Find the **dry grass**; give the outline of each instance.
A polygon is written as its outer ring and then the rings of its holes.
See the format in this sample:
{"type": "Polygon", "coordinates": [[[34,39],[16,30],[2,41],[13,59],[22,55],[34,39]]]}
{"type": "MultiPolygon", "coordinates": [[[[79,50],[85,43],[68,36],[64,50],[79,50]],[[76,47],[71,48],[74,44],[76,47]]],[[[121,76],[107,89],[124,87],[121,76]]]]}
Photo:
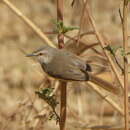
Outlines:
{"type": "MultiPolygon", "coordinates": [[[[48,121],[48,117],[50,109],[45,102],[40,99],[35,95],[35,91],[41,87],[54,86],[55,81],[46,77],[43,73],[39,65],[33,61],[25,57],[23,53],[18,49],[21,48],[28,52],[37,48],[43,44],[41,40],[36,36],[32,30],[28,28],[25,24],[8,9],[4,4],[0,3],[0,23],[1,27],[0,32],[0,130],[44,130],[42,129],[49,130],[58,130],[58,125],[55,124],[55,121],[48,121]],[[44,83],[40,86],[41,82],[44,83]]],[[[102,98],[95,93],[92,89],[88,87],[83,83],[77,83],[69,83],[67,90],[68,94],[68,99],[67,128],[69,130],[80,130],[86,127],[98,125],[119,126],[123,123],[122,117],[102,98]]],[[[115,1],[111,0],[107,1],[107,4],[102,4],[105,0],[97,0],[90,2],[92,11],[94,15],[96,23],[100,32],[101,32],[110,40],[112,44],[121,44],[122,42],[121,24],[118,12],[120,1],[115,1]]],[[[21,1],[15,0],[11,0],[20,10],[40,27],[43,31],[48,32],[52,31],[54,26],[51,21],[56,18],[56,11],[55,2],[51,0],[45,0],[43,3],[43,0],[25,0],[21,1]]],[[[69,1],[65,1],[65,24],[75,26],[79,26],[81,9],[82,3],[80,2],[76,4],[73,8],[70,6],[71,2],[69,1]]],[[[81,32],[85,32],[90,30],[90,24],[86,18],[85,21],[82,25],[83,26],[81,32]]],[[[87,43],[95,43],[95,39],[92,35],[83,37],[83,41],[87,43]]],[[[110,73],[103,73],[100,77],[103,77],[109,81],[113,82],[110,73]]],[[[118,103],[123,105],[120,99],[109,94],[112,99],[118,103]]],[[[57,44],[56,35],[49,35],[49,38],[57,44]]],[[[86,54],[90,55],[92,51],[84,52],[84,59],[87,60],[86,54]]],[[[76,35],[77,31],[74,31],[70,33],[73,37],[76,35]]],[[[103,60],[97,60],[97,63],[104,64],[103,60]]],[[[57,100],[59,100],[59,92],[57,92],[57,100]]],[[[59,105],[57,108],[57,112],[59,112],[59,105]]],[[[100,52],[102,50],[99,48],[100,52]]]]}

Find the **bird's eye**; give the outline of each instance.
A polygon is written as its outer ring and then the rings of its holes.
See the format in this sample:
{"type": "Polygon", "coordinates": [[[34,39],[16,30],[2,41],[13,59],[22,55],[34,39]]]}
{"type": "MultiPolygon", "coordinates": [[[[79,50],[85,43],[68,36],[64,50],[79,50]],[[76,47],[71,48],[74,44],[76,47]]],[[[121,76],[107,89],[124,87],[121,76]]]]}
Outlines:
{"type": "Polygon", "coordinates": [[[40,56],[44,54],[40,53],[39,53],[40,56]]]}

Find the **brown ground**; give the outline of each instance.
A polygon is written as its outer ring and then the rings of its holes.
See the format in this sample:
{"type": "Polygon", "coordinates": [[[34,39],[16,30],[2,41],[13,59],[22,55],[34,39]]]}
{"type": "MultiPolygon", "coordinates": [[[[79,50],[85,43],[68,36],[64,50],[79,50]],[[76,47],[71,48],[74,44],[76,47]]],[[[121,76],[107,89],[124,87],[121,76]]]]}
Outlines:
{"type": "MultiPolygon", "coordinates": [[[[57,130],[59,126],[55,124],[55,121],[48,121],[48,108],[45,102],[38,98],[35,94],[35,92],[39,87],[43,80],[43,87],[54,83],[54,80],[49,80],[46,84],[45,81],[46,77],[42,72],[40,66],[33,61],[25,57],[25,56],[20,50],[22,47],[27,53],[42,45],[42,42],[38,36],[21,20],[13,13],[10,10],[10,9],[1,2],[0,5],[0,58],[0,130],[57,130]]],[[[67,130],[79,130],[84,129],[89,126],[100,125],[119,126],[122,122],[122,117],[107,103],[97,94],[90,88],[85,86],[84,84],[70,83],[68,87],[68,99],[67,130]]],[[[94,15],[96,22],[98,28],[108,40],[110,40],[112,44],[122,44],[122,39],[121,24],[119,15],[118,11],[121,0],[110,0],[106,2],[103,0],[95,0],[90,3],[93,15],[94,15]]],[[[51,0],[11,0],[21,11],[40,27],[43,31],[47,32],[53,30],[54,26],[52,23],[52,20],[56,19],[56,5],[55,1],[51,0]]],[[[72,8],[70,5],[71,1],[67,0],[65,3],[65,25],[78,26],[80,20],[82,3],[80,2],[72,8]]],[[[91,30],[90,25],[86,17],[83,27],[82,32],[85,32],[91,30]]],[[[96,39],[88,36],[84,38],[85,43],[87,40],[90,44],[96,39]]],[[[106,79],[113,80],[110,78],[110,74],[109,73],[100,75],[106,79]]],[[[49,38],[56,43],[56,35],[50,35],[49,38]]],[[[72,31],[74,32],[68,34],[74,35],[78,31],[72,31]]],[[[60,94],[57,91],[57,101],[60,94]]],[[[115,101],[120,102],[116,96],[115,101]]],[[[59,105],[57,111],[59,110],[59,105]]]]}

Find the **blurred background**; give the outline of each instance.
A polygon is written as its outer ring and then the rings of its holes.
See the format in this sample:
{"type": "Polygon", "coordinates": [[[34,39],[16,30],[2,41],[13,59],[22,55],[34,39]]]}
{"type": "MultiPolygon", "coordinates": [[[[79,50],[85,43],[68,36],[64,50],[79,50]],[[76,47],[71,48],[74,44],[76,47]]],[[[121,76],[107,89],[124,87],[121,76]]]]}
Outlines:
{"type": "MultiPolygon", "coordinates": [[[[0,69],[0,130],[44,130],[57,130],[58,128],[54,120],[48,120],[49,114],[47,104],[42,100],[35,95],[35,91],[41,87],[52,86],[55,84],[55,80],[47,77],[42,71],[39,65],[34,61],[30,59],[25,57],[25,54],[20,50],[24,50],[26,53],[30,52],[43,45],[43,41],[19,18],[4,4],[0,1],[0,69]]],[[[68,88],[68,101],[67,126],[68,130],[79,130],[84,129],[88,126],[101,125],[118,125],[122,123],[122,117],[107,103],[97,94],[90,88],[86,87],[84,83],[69,83],[68,88]]],[[[104,0],[89,0],[89,4],[99,30],[108,41],[112,44],[121,45],[122,41],[122,31],[121,22],[119,14],[119,9],[122,5],[121,0],[110,0],[104,3],[104,0]]],[[[56,0],[11,0],[11,2],[39,27],[42,31],[47,32],[52,32],[55,27],[53,21],[57,19],[56,10],[56,0]]],[[[64,21],[66,26],[75,26],[79,28],[83,5],[82,1],[76,1],[72,8],[71,4],[72,0],[66,0],[64,4],[64,21]]],[[[81,33],[91,31],[92,28],[86,16],[84,19],[81,28],[81,33]]],[[[82,40],[87,44],[91,44],[97,42],[94,36],[85,36],[82,40]]],[[[111,82],[112,80],[111,76],[108,72],[100,75],[111,82]]],[[[47,36],[55,43],[57,43],[57,38],[55,34],[51,34],[47,36]]],[[[73,31],[68,33],[71,37],[76,35],[78,31],[73,31]]],[[[59,92],[57,92],[57,100],[59,100],[59,92]]],[[[59,104],[56,111],[59,112],[59,104]]],[[[118,102],[120,102],[119,99],[114,99],[118,102]]],[[[102,59],[100,63],[104,63],[105,64],[102,59]]],[[[65,42],[69,39],[65,38],[65,42]]],[[[74,43],[71,40],[70,43],[74,43]]]]}

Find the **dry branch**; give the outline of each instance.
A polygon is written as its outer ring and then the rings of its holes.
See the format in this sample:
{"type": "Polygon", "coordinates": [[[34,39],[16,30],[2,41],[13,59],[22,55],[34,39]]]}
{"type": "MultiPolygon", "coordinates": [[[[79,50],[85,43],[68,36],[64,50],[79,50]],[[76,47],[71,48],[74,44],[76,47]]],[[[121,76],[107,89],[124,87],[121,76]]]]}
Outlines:
{"type": "Polygon", "coordinates": [[[7,0],[2,0],[5,5],[6,5],[19,17],[34,31],[41,39],[49,45],[53,47],[55,47],[55,46],[48,38],[42,31],[40,28],[39,28],[30,20],[17,8],[9,1],[7,0]]]}
{"type": "MultiPolygon", "coordinates": [[[[65,130],[66,116],[67,106],[67,102],[66,104],[67,100],[67,82],[63,81],[60,81],[60,93],[61,91],[60,100],[60,104],[61,102],[60,109],[60,123],[59,121],[60,130],[65,130]]],[[[61,21],[63,24],[63,20],[64,16],[63,17],[64,10],[63,8],[64,4],[64,0],[57,0],[57,22],[61,21]]],[[[57,39],[58,37],[58,44],[59,48],[62,48],[60,49],[64,48],[64,35],[61,31],[61,33],[59,33],[57,39]]]]}
{"type": "Polygon", "coordinates": [[[88,15],[90,21],[94,30],[95,30],[95,34],[97,38],[98,39],[101,46],[104,52],[104,53],[106,56],[112,68],[112,69],[114,72],[122,88],[123,88],[123,85],[124,87],[123,81],[118,71],[115,66],[114,62],[113,62],[109,53],[106,49],[104,49],[106,46],[106,42],[105,44],[104,40],[100,34],[97,28],[94,20],[93,17],[90,12],[89,9],[88,4],[86,7],[86,11],[88,15]]]}
{"type": "Polygon", "coordinates": [[[123,116],[124,116],[124,113],[122,108],[108,96],[105,95],[97,86],[90,82],[86,84],[88,84],[88,86],[89,86],[99,95],[107,102],[117,111],[123,116]]]}
{"type": "Polygon", "coordinates": [[[128,14],[128,10],[127,8],[128,4],[128,0],[124,0],[123,7],[123,22],[122,26],[123,36],[123,40],[124,54],[125,52],[124,59],[124,105],[125,121],[125,130],[128,130],[129,128],[129,117],[128,102],[128,64],[127,57],[126,53],[127,55],[128,43],[128,29],[127,31],[128,25],[127,26],[128,22],[127,20],[128,14]]]}

